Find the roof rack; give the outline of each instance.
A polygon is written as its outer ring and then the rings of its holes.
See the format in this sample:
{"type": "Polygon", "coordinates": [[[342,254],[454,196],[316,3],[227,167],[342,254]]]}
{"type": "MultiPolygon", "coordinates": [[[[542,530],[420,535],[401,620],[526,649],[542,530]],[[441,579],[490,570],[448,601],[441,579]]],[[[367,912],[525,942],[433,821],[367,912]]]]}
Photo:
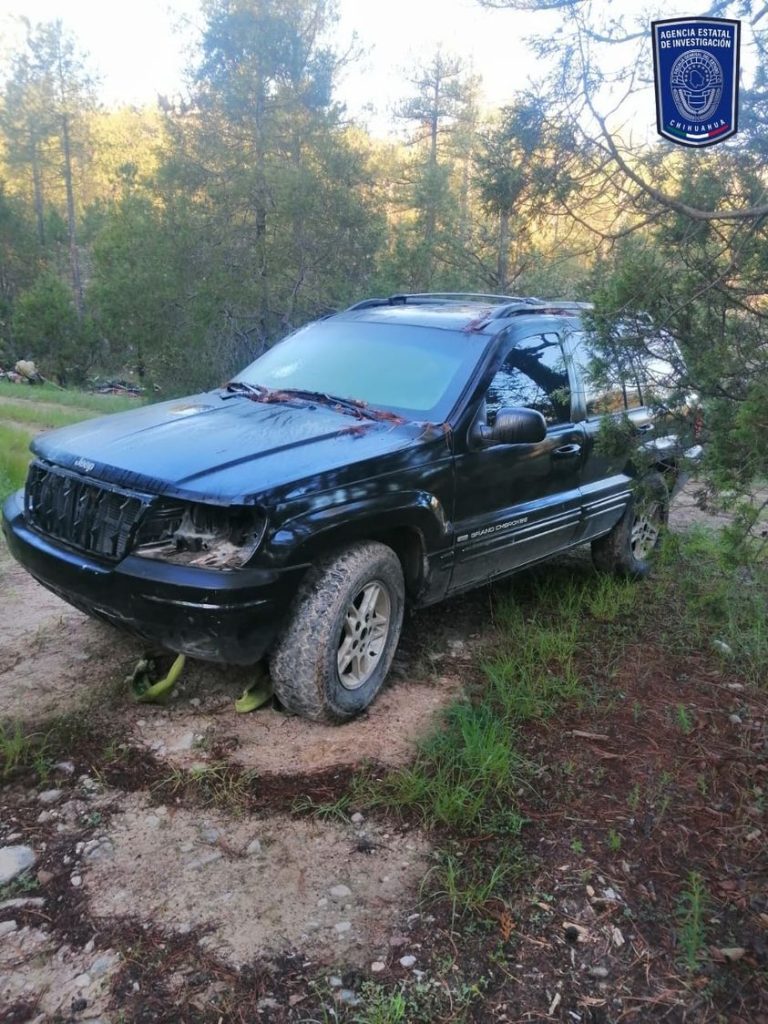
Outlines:
{"type": "Polygon", "coordinates": [[[435,292],[431,293],[407,293],[363,300],[349,307],[347,311],[359,310],[384,306],[393,306],[411,304],[416,305],[467,300],[496,305],[507,305],[511,303],[536,303],[542,301],[534,298],[469,292],[435,292]]]}
{"type": "Polygon", "coordinates": [[[526,313],[535,312],[540,314],[551,313],[560,313],[570,311],[580,311],[593,308],[591,303],[570,300],[544,299],[534,298],[522,301],[529,305],[521,305],[521,300],[518,300],[493,310],[490,315],[490,319],[501,319],[526,313]]]}

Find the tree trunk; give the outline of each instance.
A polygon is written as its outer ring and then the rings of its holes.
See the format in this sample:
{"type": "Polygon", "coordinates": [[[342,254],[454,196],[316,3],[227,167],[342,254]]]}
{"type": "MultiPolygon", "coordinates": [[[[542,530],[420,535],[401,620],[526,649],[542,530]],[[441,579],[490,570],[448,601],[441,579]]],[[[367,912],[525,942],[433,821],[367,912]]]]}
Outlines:
{"type": "Polygon", "coordinates": [[[34,130],[30,125],[30,133],[31,141],[30,148],[34,195],[34,205],[37,227],[38,240],[42,247],[45,243],[45,233],[42,176],[39,159],[38,142],[34,130]]]}
{"type": "Polygon", "coordinates": [[[499,238],[498,247],[497,270],[498,287],[501,294],[505,294],[507,289],[509,246],[509,228],[510,216],[508,211],[501,211],[499,215],[499,238]]]}
{"type": "Polygon", "coordinates": [[[65,111],[62,115],[62,148],[64,160],[64,171],[66,195],[70,262],[75,306],[77,313],[78,319],[82,320],[84,308],[83,293],[76,236],[76,227],[71,152],[68,115],[65,111]]]}

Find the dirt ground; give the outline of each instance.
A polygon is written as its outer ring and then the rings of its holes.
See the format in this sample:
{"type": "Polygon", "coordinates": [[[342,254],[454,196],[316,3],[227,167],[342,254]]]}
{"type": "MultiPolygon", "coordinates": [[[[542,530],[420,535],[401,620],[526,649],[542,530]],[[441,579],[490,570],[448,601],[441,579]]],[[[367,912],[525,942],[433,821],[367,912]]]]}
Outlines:
{"type": "MultiPolygon", "coordinates": [[[[37,858],[30,884],[0,892],[0,1022],[58,1024],[73,1022],[178,1021],[168,1009],[183,990],[191,1023],[284,1019],[313,995],[306,978],[321,978],[331,1005],[353,1012],[367,983],[421,978],[438,927],[420,902],[422,884],[436,865],[432,839],[417,828],[359,813],[353,805],[333,814],[332,800],[355,768],[405,765],[468,681],[483,645],[489,607],[482,592],[415,616],[407,625],[390,684],[367,714],[342,728],[313,725],[269,707],[247,717],[234,714],[233,701],[248,682],[248,671],[192,664],[169,705],[163,708],[130,703],[124,679],[142,652],[141,644],[71,609],[16,566],[0,543],[0,718],[40,730],[62,713],[85,720],[96,708],[119,770],[112,770],[107,750],[92,759],[82,750],[53,768],[45,790],[20,782],[4,790],[0,848],[26,843],[37,858]],[[323,819],[300,812],[318,794],[332,803],[323,819]],[[249,787],[249,803],[237,799],[244,779],[249,787]]],[[[623,746],[619,719],[609,742],[564,745],[562,760],[569,773],[584,773],[570,805],[547,814],[531,806],[530,817],[541,825],[540,851],[549,867],[538,882],[543,898],[522,910],[516,926],[531,951],[546,948],[533,968],[520,951],[521,985],[541,989],[541,1010],[521,1017],[507,999],[489,1000],[488,1021],[564,1019],[558,1011],[568,970],[576,964],[593,986],[578,1020],[586,1024],[619,1024],[627,1012],[619,987],[603,973],[615,953],[629,972],[648,970],[652,937],[627,922],[627,886],[653,893],[653,878],[643,877],[642,836],[626,840],[609,876],[601,869],[594,807],[607,771],[620,774],[622,800],[639,780],[632,774],[636,752],[623,746]],[[571,946],[561,940],[566,910],[581,930],[571,946]],[[550,896],[559,893],[557,915],[550,896]]],[[[655,673],[660,721],[647,723],[648,743],[689,689],[687,681],[665,695],[669,666],[655,673]]],[[[673,506],[671,526],[722,525],[723,517],[702,514],[691,488],[673,506]]],[[[746,856],[759,856],[763,824],[754,823],[757,832],[732,837],[746,856]]],[[[723,757],[743,738],[718,721],[723,757]]],[[[623,690],[640,695],[652,677],[634,672],[623,690]]],[[[677,1013],[683,993],[670,996],[670,1021],[688,1019],[677,1013]]],[[[671,857],[682,839],[664,822],[671,857]]],[[[630,830],[626,808],[616,813],[615,828],[630,830]]],[[[595,728],[588,716],[568,727],[595,728]]],[[[735,692],[732,714],[746,714],[735,692]]],[[[713,803],[728,796],[726,780],[713,803]]]]}

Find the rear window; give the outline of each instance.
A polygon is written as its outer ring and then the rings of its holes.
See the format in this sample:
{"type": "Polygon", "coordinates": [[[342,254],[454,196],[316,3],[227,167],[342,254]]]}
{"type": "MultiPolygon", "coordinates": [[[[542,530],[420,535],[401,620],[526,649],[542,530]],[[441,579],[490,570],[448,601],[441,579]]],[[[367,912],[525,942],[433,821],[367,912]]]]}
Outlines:
{"type": "Polygon", "coordinates": [[[581,332],[571,336],[575,344],[573,355],[584,385],[587,416],[594,416],[606,413],[619,412],[668,402],[676,390],[682,366],[679,349],[671,336],[662,332],[644,335],[630,334],[619,327],[611,339],[599,338],[595,332],[581,332]]]}
{"type": "Polygon", "coordinates": [[[488,342],[488,337],[428,327],[332,319],[307,325],[273,347],[243,371],[236,379],[276,389],[299,389],[319,391],[338,397],[361,400],[374,407],[389,409],[410,418],[442,421],[446,419],[488,342]]]}

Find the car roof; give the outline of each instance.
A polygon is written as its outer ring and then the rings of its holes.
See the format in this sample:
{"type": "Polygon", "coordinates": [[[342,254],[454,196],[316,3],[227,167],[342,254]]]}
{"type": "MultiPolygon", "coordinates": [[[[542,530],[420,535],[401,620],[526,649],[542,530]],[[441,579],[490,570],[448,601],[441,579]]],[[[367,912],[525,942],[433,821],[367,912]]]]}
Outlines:
{"type": "Polygon", "coordinates": [[[557,315],[573,317],[592,306],[587,303],[579,303],[568,300],[466,293],[416,293],[364,300],[335,315],[341,318],[378,323],[392,323],[474,333],[494,334],[507,327],[511,319],[523,316],[557,315]]]}

